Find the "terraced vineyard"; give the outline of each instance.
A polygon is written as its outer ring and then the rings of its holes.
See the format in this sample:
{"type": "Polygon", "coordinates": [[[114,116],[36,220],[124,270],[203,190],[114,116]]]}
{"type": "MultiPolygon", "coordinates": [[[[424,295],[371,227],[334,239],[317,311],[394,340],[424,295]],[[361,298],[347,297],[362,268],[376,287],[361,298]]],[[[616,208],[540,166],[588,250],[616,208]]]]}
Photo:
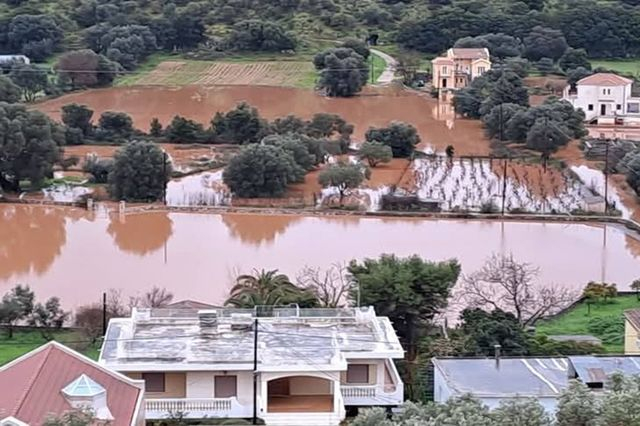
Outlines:
{"type": "Polygon", "coordinates": [[[186,61],[164,61],[152,70],[128,81],[129,84],[159,85],[248,85],[298,87],[312,87],[315,80],[315,73],[311,63],[296,61],[236,62],[186,61]]]}

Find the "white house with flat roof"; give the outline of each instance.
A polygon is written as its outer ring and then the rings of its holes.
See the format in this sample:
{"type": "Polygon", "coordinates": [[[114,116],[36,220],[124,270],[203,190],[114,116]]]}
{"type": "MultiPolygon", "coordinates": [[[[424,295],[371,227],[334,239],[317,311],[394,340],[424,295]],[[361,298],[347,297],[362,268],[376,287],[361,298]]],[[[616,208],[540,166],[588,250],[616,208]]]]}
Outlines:
{"type": "Polygon", "coordinates": [[[434,369],[434,402],[446,402],[449,398],[471,394],[491,409],[497,408],[501,401],[517,398],[536,398],[549,414],[555,414],[558,398],[571,379],[580,380],[592,389],[603,389],[608,377],[615,372],[620,372],[626,375],[640,375],[640,356],[570,356],[568,357],[509,357],[487,358],[432,358],[434,369]]]}
{"type": "Polygon", "coordinates": [[[597,119],[598,124],[616,124],[615,120],[618,119],[620,125],[626,121],[635,121],[640,120],[640,98],[632,96],[632,86],[633,80],[611,73],[597,73],[578,80],[573,91],[571,86],[566,86],[563,92],[563,98],[569,102],[576,108],[581,109],[585,114],[585,120],[590,121],[597,119]]]}
{"type": "Polygon", "coordinates": [[[218,417],[251,418],[254,414],[268,425],[338,425],[345,417],[345,406],[398,406],[404,401],[403,384],[392,360],[403,358],[404,352],[388,318],[376,316],[373,308],[319,309],[303,309],[289,307],[260,309],[134,309],[130,318],[111,319],[98,361],[105,366],[135,379],[144,379],[146,388],[146,419],[163,419],[171,412],[183,411],[188,418],[218,417]]]}

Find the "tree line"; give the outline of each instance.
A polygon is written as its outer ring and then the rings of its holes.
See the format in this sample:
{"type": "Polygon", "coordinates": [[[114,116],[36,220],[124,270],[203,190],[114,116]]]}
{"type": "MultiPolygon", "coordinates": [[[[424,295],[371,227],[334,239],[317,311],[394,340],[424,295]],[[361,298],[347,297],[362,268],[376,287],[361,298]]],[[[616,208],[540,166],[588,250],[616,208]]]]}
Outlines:
{"type": "Polygon", "coordinates": [[[637,420],[634,408],[640,396],[640,384],[638,376],[626,377],[617,371],[609,377],[606,389],[595,393],[585,384],[577,380],[570,380],[568,386],[560,392],[554,416],[547,412],[538,400],[534,398],[504,398],[496,409],[491,410],[479,400],[470,395],[452,398],[443,403],[420,403],[406,402],[396,414],[389,416],[384,409],[378,407],[365,410],[348,424],[352,426],[403,426],[424,425],[428,426],[445,425],[506,426],[592,426],[635,425],[637,420]]]}

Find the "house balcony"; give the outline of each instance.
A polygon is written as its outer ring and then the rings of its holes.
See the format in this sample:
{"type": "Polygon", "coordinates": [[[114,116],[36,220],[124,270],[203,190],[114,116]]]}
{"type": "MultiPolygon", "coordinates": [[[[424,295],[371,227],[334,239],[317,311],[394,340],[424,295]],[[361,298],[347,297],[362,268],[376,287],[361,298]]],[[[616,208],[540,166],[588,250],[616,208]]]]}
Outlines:
{"type": "Polygon", "coordinates": [[[177,398],[145,399],[146,419],[161,419],[169,417],[173,413],[183,413],[185,418],[197,418],[214,417],[223,418],[227,417],[236,418],[250,417],[252,414],[252,407],[241,405],[235,397],[233,398],[177,398]]]}
{"type": "Polygon", "coordinates": [[[365,385],[341,385],[341,391],[342,397],[346,406],[392,406],[401,405],[404,401],[404,385],[398,373],[394,363],[390,360],[386,360],[384,365],[385,367],[385,382],[381,384],[365,385]]]}

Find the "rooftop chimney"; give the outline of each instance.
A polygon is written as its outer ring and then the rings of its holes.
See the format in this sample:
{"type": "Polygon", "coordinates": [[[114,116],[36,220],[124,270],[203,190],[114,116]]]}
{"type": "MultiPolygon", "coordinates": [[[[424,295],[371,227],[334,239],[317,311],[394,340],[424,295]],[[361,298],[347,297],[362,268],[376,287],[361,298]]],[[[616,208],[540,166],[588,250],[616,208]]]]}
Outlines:
{"type": "Polygon", "coordinates": [[[499,344],[495,344],[494,347],[494,355],[496,366],[496,368],[499,368],[500,366],[501,349],[501,345],[499,344]]]}

